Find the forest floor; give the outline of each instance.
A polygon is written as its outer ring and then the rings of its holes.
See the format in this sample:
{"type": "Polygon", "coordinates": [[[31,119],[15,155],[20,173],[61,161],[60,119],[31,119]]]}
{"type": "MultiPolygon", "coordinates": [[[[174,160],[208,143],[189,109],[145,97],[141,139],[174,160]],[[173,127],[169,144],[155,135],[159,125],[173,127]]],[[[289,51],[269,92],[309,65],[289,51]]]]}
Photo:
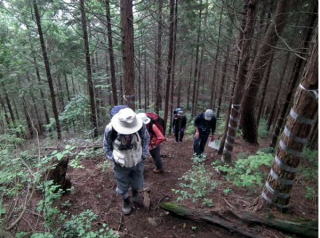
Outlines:
{"type": "MultiPolygon", "coordinates": [[[[217,226],[183,219],[173,216],[159,207],[160,203],[166,201],[176,201],[177,196],[171,189],[179,189],[180,177],[192,167],[192,138],[187,138],[181,143],[174,142],[173,138],[169,136],[168,141],[163,144],[161,154],[165,155],[163,159],[165,170],[164,174],[153,174],[154,166],[151,157],[145,161],[145,187],[150,188],[151,206],[148,210],[144,208],[136,209],[128,216],[123,216],[121,212],[121,200],[115,193],[115,182],[112,168],[103,169],[105,157],[92,158],[81,161],[84,168],[74,169],[69,169],[68,175],[74,188],[72,192],[62,197],[62,204],[68,204],[68,206],[62,207],[61,210],[67,210],[73,215],[89,209],[99,216],[99,220],[94,224],[98,227],[102,222],[120,233],[121,237],[158,238],[215,237],[242,237],[217,226]]],[[[260,194],[262,188],[251,190],[236,187],[225,180],[223,176],[212,170],[211,179],[219,182],[219,186],[207,197],[213,200],[213,208],[204,207],[199,203],[193,203],[188,200],[179,202],[189,207],[207,211],[214,210],[218,211],[228,209],[230,205],[238,210],[249,210],[251,205],[260,194]],[[233,191],[227,195],[222,191],[229,187],[233,191]]],[[[267,212],[284,219],[291,219],[295,217],[312,219],[316,219],[318,215],[317,201],[310,201],[305,198],[303,185],[298,182],[293,187],[291,202],[291,208],[287,214],[282,214],[274,210],[268,210],[267,212]]],[[[259,149],[268,146],[269,140],[261,140],[259,146],[252,146],[238,139],[233,153],[235,158],[241,152],[253,154],[259,149]]],[[[261,226],[246,226],[250,232],[259,234],[263,237],[276,237],[280,238],[289,236],[278,231],[261,226]]],[[[207,147],[206,151],[208,158],[204,163],[208,168],[212,162],[221,158],[214,150],[207,147]]],[[[19,230],[28,225],[21,221],[19,230]]],[[[32,224],[35,217],[30,216],[28,220],[32,224]]]]}

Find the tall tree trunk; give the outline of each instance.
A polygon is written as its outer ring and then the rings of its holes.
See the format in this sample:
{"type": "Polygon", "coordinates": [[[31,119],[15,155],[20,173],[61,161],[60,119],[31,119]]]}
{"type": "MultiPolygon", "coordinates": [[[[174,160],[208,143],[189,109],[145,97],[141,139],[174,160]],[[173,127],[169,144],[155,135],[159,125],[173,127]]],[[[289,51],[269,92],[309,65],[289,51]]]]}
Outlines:
{"type": "Polygon", "coordinates": [[[225,60],[224,65],[222,70],[221,81],[219,97],[218,104],[217,114],[217,118],[219,118],[221,109],[221,105],[223,94],[224,96],[225,84],[225,79],[227,72],[227,67],[229,59],[229,48],[230,48],[228,45],[226,52],[225,60]]]}
{"type": "Polygon", "coordinates": [[[67,93],[67,98],[69,103],[71,99],[70,95],[70,91],[69,87],[68,78],[66,73],[64,73],[65,84],[67,93]]]}
{"type": "Polygon", "coordinates": [[[192,50],[190,62],[190,71],[188,83],[186,98],[187,108],[188,111],[190,108],[190,97],[191,91],[190,93],[191,89],[192,76],[193,70],[193,60],[194,54],[193,56],[194,50],[193,48],[192,50]]]}
{"type": "Polygon", "coordinates": [[[268,67],[264,75],[264,79],[261,81],[265,81],[264,82],[262,90],[262,97],[260,103],[258,112],[257,117],[257,125],[259,125],[259,123],[262,111],[264,107],[264,103],[269,81],[272,67],[273,62],[273,58],[274,54],[272,54],[270,58],[268,63],[268,67]]]}
{"type": "Polygon", "coordinates": [[[133,21],[132,4],[132,0],[120,0],[121,28],[122,26],[122,39],[123,59],[124,81],[124,92],[123,96],[125,101],[129,107],[135,110],[135,93],[134,82],[135,78],[134,67],[134,46],[133,21]]]}
{"type": "Polygon", "coordinates": [[[59,118],[59,114],[57,108],[54,89],[53,82],[51,74],[49,61],[48,59],[46,47],[45,43],[41,26],[41,21],[40,16],[37,5],[36,0],[33,0],[33,4],[35,15],[38,32],[39,35],[42,52],[45,67],[46,71],[47,79],[49,86],[51,98],[52,108],[56,124],[56,128],[57,134],[58,139],[61,140],[62,136],[61,135],[61,130],[59,118]]]}
{"type": "Polygon", "coordinates": [[[15,128],[16,125],[16,121],[14,113],[11,105],[11,100],[10,102],[9,96],[5,87],[4,83],[2,81],[1,84],[3,92],[5,99],[6,105],[7,103],[7,108],[8,108],[12,123],[15,128]]]}
{"type": "Polygon", "coordinates": [[[317,35],[316,33],[313,42],[314,44],[311,55],[305,68],[303,79],[296,91],[293,106],[287,119],[285,127],[281,137],[274,161],[259,201],[260,203],[257,204],[258,208],[267,204],[274,206],[283,211],[287,210],[290,199],[290,195],[297,170],[301,157],[301,153],[305,144],[307,143],[309,133],[315,120],[313,119],[317,113],[318,105],[318,42],[317,35]]]}
{"type": "Polygon", "coordinates": [[[113,105],[118,105],[117,90],[116,82],[115,69],[114,55],[113,48],[112,29],[111,18],[110,9],[110,5],[109,0],[105,0],[106,10],[107,25],[108,35],[108,47],[109,53],[110,67],[111,79],[112,97],[113,101],[113,105]]]}
{"type": "MultiPolygon", "coordinates": [[[[197,102],[196,104],[200,103],[199,102],[199,94],[200,84],[202,76],[201,74],[202,72],[202,67],[204,54],[204,50],[205,49],[201,48],[200,59],[198,69],[197,79],[195,98],[195,102],[197,102]]],[[[197,107],[195,106],[194,114],[196,115],[197,113],[197,107]]]]}
{"type": "Polygon", "coordinates": [[[276,108],[277,110],[278,101],[282,87],[283,82],[285,81],[284,78],[285,77],[288,66],[288,64],[290,56],[290,52],[289,51],[286,55],[285,63],[284,64],[283,69],[280,76],[280,85],[278,85],[277,89],[277,93],[275,98],[272,104],[271,105],[272,108],[271,111],[268,121],[267,126],[268,131],[269,131],[272,124],[274,120],[275,116],[276,108]]]}
{"type": "Polygon", "coordinates": [[[213,100],[215,96],[214,93],[215,89],[214,91],[215,86],[216,76],[218,61],[219,54],[220,50],[220,40],[221,28],[222,24],[221,24],[223,12],[223,6],[220,12],[218,30],[218,40],[217,44],[215,57],[213,71],[211,82],[211,87],[210,102],[209,107],[212,108],[213,108],[214,100],[213,100]]]}
{"type": "Polygon", "coordinates": [[[192,111],[191,116],[194,117],[196,112],[196,104],[197,106],[196,97],[197,81],[199,62],[199,52],[200,42],[201,28],[202,10],[202,0],[200,0],[199,20],[199,23],[197,33],[196,47],[195,66],[193,79],[193,83],[192,100],[192,111]]]}
{"type": "Polygon", "coordinates": [[[243,33],[241,31],[239,36],[241,47],[241,51],[236,79],[236,84],[232,101],[231,107],[231,111],[229,116],[230,120],[229,121],[227,134],[226,139],[224,143],[223,155],[222,160],[228,163],[231,162],[231,156],[238,126],[240,118],[240,105],[244,89],[246,83],[247,67],[249,59],[249,52],[253,34],[254,32],[254,25],[256,13],[256,0],[247,0],[245,4],[246,11],[246,21],[245,27],[243,33]]]}
{"type": "Polygon", "coordinates": [[[155,111],[158,115],[161,108],[161,95],[162,89],[161,72],[162,58],[161,60],[162,54],[162,27],[162,12],[163,0],[159,0],[158,3],[158,29],[156,46],[155,71],[155,86],[154,90],[155,100],[155,111]]]}
{"type": "MultiPolygon", "coordinates": [[[[35,97],[33,93],[33,88],[31,88],[33,87],[29,88],[29,91],[33,106],[34,113],[36,116],[38,127],[38,134],[41,135],[43,134],[43,130],[41,118],[39,114],[40,109],[39,111],[37,105],[37,103],[35,97]]],[[[27,79],[29,83],[30,87],[32,84],[32,82],[29,76],[30,75],[27,75],[27,79]]]]}
{"type": "Polygon", "coordinates": [[[57,85],[58,91],[57,89],[58,97],[58,98],[60,102],[60,108],[61,110],[59,111],[64,111],[65,106],[63,94],[63,89],[60,77],[62,75],[58,74],[56,78],[57,78],[57,85]]]}
{"type": "Polygon", "coordinates": [[[176,57],[176,45],[177,27],[177,18],[178,4],[177,0],[174,0],[174,16],[173,35],[173,44],[172,61],[171,80],[172,78],[170,93],[170,115],[169,132],[171,135],[172,131],[173,111],[174,102],[175,86],[175,75],[176,57]]]}
{"type": "Polygon", "coordinates": [[[10,130],[11,127],[11,124],[8,114],[5,104],[1,96],[0,99],[0,103],[3,109],[5,118],[7,125],[7,126],[10,130]]]}
{"type": "Polygon", "coordinates": [[[32,125],[32,121],[28,112],[28,110],[27,106],[25,102],[26,102],[24,96],[22,99],[23,110],[25,115],[26,120],[29,133],[29,138],[33,138],[34,134],[34,133],[32,125]]]}
{"type": "MultiPolygon", "coordinates": [[[[141,56],[142,58],[141,51],[141,46],[139,46],[138,49],[138,83],[137,81],[138,85],[138,106],[140,110],[142,107],[142,99],[141,92],[142,94],[141,76],[142,72],[141,71],[141,60],[142,62],[141,56]]],[[[142,33],[141,36],[142,38],[142,33]]]]}
{"type": "Polygon", "coordinates": [[[270,56],[272,52],[272,48],[276,43],[278,39],[278,35],[281,34],[285,24],[285,20],[287,15],[285,11],[288,11],[288,1],[284,0],[279,0],[277,3],[277,7],[274,14],[274,21],[270,24],[263,40],[252,65],[248,77],[250,83],[245,93],[241,105],[242,105],[241,116],[241,126],[244,140],[250,143],[254,144],[258,144],[257,137],[257,126],[255,116],[255,108],[257,96],[264,72],[267,64],[266,63],[270,56]]]}
{"type": "MultiPolygon", "coordinates": [[[[289,90],[286,96],[285,102],[283,106],[280,110],[279,115],[274,131],[272,138],[272,141],[270,147],[274,147],[277,143],[278,137],[283,126],[284,120],[288,112],[289,105],[290,105],[294,90],[298,81],[300,74],[300,72],[303,66],[303,60],[299,57],[297,57],[295,62],[294,65],[292,75],[292,79],[291,83],[289,87],[289,90]]],[[[312,34],[317,17],[317,13],[316,13],[318,10],[316,1],[313,1],[314,5],[313,6],[313,13],[310,17],[310,22],[309,26],[305,31],[303,35],[305,36],[301,53],[304,54],[307,52],[308,45],[310,40],[311,40],[312,34]]]]}
{"type": "Polygon", "coordinates": [[[165,128],[167,125],[168,116],[169,102],[170,91],[171,79],[171,74],[173,57],[174,29],[174,0],[170,0],[170,15],[169,20],[170,24],[169,35],[169,43],[168,47],[169,47],[168,51],[167,70],[166,91],[165,96],[165,107],[164,116],[165,128]]]}
{"type": "Polygon", "coordinates": [[[94,88],[92,76],[91,65],[90,56],[89,45],[87,27],[87,21],[86,17],[84,0],[80,0],[81,21],[82,25],[83,36],[84,46],[86,64],[87,78],[88,90],[90,99],[91,117],[91,121],[93,132],[93,136],[96,137],[98,136],[97,123],[96,108],[96,104],[94,88]]]}
{"type": "Polygon", "coordinates": [[[144,51],[144,110],[147,111],[147,107],[149,103],[148,102],[149,87],[147,81],[147,70],[146,63],[147,65],[146,58],[146,48],[144,51]]]}

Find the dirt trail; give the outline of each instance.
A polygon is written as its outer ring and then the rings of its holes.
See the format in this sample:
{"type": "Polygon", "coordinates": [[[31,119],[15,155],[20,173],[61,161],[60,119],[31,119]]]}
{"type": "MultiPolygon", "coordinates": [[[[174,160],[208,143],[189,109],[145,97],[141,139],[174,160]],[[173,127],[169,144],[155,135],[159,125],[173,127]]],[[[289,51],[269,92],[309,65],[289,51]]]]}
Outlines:
{"type": "MultiPolygon", "coordinates": [[[[221,228],[206,224],[193,222],[174,217],[166,213],[158,207],[159,203],[163,201],[175,201],[175,196],[170,190],[178,187],[179,179],[192,165],[191,157],[192,155],[192,139],[187,139],[181,143],[174,142],[173,138],[169,138],[167,142],[163,144],[161,154],[166,156],[163,160],[165,168],[165,174],[155,174],[151,171],[154,167],[151,157],[145,163],[145,187],[151,188],[151,206],[150,210],[142,209],[136,209],[130,216],[123,216],[121,213],[121,200],[115,193],[115,182],[113,177],[113,173],[111,167],[103,171],[102,164],[105,158],[97,158],[83,161],[84,169],[71,169],[68,174],[74,187],[74,191],[70,194],[63,197],[63,201],[69,201],[69,206],[64,208],[74,214],[78,214],[85,210],[90,209],[98,215],[100,219],[97,226],[101,223],[106,223],[115,230],[119,231],[122,237],[160,238],[211,237],[240,237],[236,234],[233,234],[221,228]]],[[[214,209],[225,208],[226,206],[225,198],[237,207],[244,208],[249,205],[257,195],[259,191],[252,192],[248,194],[247,190],[235,188],[233,193],[226,197],[223,193],[223,187],[220,187],[211,195],[215,205],[214,209]]],[[[253,153],[259,148],[242,142],[241,146],[237,143],[235,153],[244,152],[253,153]]],[[[274,233],[260,227],[254,230],[265,235],[262,237],[273,237],[274,233]]],[[[207,164],[218,158],[218,155],[207,148],[207,152],[209,156],[207,164]]],[[[214,174],[211,178],[225,182],[221,176],[214,174]]],[[[277,237],[286,237],[281,234],[277,233],[277,237]]],[[[197,204],[189,204],[192,206],[197,207],[197,204]]],[[[264,143],[259,147],[265,147],[264,143]]]]}

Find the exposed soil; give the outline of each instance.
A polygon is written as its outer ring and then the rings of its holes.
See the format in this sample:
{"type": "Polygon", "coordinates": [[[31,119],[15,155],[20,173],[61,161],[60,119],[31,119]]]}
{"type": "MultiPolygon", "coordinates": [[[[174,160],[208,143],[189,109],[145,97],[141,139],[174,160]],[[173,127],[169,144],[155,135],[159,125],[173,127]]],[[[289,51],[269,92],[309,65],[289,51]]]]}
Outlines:
{"type": "MultiPolygon", "coordinates": [[[[121,212],[121,200],[115,193],[115,183],[112,168],[103,169],[104,157],[98,158],[83,160],[84,169],[70,169],[68,173],[74,188],[70,194],[63,196],[61,205],[67,201],[70,205],[60,208],[68,211],[72,214],[78,214],[88,209],[99,215],[99,221],[94,225],[98,226],[102,223],[106,223],[113,229],[120,232],[121,237],[157,238],[214,237],[241,237],[237,234],[234,234],[222,228],[208,224],[195,222],[175,217],[158,207],[162,201],[175,201],[176,196],[170,189],[178,189],[179,178],[192,167],[191,157],[192,153],[192,138],[187,138],[183,143],[176,143],[170,136],[167,142],[163,143],[161,154],[165,156],[163,160],[165,167],[165,174],[153,174],[154,165],[150,157],[145,163],[145,187],[151,188],[151,206],[149,210],[142,208],[135,209],[130,216],[123,216],[121,212]]],[[[262,188],[251,191],[235,187],[225,180],[223,176],[212,170],[212,179],[220,183],[219,187],[209,196],[213,201],[213,210],[225,210],[231,205],[240,210],[247,210],[260,193],[262,188]],[[232,188],[232,193],[225,195],[222,190],[227,187],[232,188]]],[[[282,214],[274,210],[264,211],[289,220],[295,217],[317,219],[317,201],[307,200],[304,196],[304,185],[298,182],[294,185],[290,204],[291,208],[288,214],[282,214]]],[[[252,146],[239,139],[235,147],[234,155],[243,152],[253,154],[260,148],[267,147],[269,140],[262,141],[259,146],[252,146]]],[[[288,237],[280,232],[260,226],[249,226],[250,232],[258,233],[264,237],[288,237]]],[[[27,230],[29,226],[25,220],[32,224],[37,221],[37,216],[29,214],[29,217],[21,221],[18,230],[27,230]]],[[[208,168],[213,160],[219,159],[217,153],[207,147],[208,160],[205,162],[208,168]]],[[[209,211],[210,209],[203,207],[199,204],[186,201],[182,203],[193,208],[209,211]]]]}

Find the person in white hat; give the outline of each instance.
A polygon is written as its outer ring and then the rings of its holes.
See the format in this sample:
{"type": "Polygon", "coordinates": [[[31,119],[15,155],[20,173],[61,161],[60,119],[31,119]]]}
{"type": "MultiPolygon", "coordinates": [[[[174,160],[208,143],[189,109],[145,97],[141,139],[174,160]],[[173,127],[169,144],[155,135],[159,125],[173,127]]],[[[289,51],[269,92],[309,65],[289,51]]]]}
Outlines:
{"type": "Polygon", "coordinates": [[[122,109],[113,116],[110,123],[106,126],[104,137],[104,149],[108,159],[114,162],[114,167],[115,177],[117,184],[116,192],[123,197],[123,201],[122,212],[126,215],[130,214],[132,210],[131,200],[129,196],[129,189],[131,186],[132,192],[132,202],[139,202],[139,192],[143,187],[144,177],[143,179],[144,161],[149,155],[148,148],[150,138],[145,126],[141,118],[137,117],[135,112],[129,108],[122,109]]]}
{"type": "Polygon", "coordinates": [[[214,135],[213,137],[216,127],[216,118],[212,109],[207,109],[206,111],[202,113],[197,116],[194,122],[196,129],[193,146],[194,152],[197,156],[201,155],[204,151],[206,143],[210,134],[210,132],[212,133],[211,140],[214,140],[214,135]]]}

